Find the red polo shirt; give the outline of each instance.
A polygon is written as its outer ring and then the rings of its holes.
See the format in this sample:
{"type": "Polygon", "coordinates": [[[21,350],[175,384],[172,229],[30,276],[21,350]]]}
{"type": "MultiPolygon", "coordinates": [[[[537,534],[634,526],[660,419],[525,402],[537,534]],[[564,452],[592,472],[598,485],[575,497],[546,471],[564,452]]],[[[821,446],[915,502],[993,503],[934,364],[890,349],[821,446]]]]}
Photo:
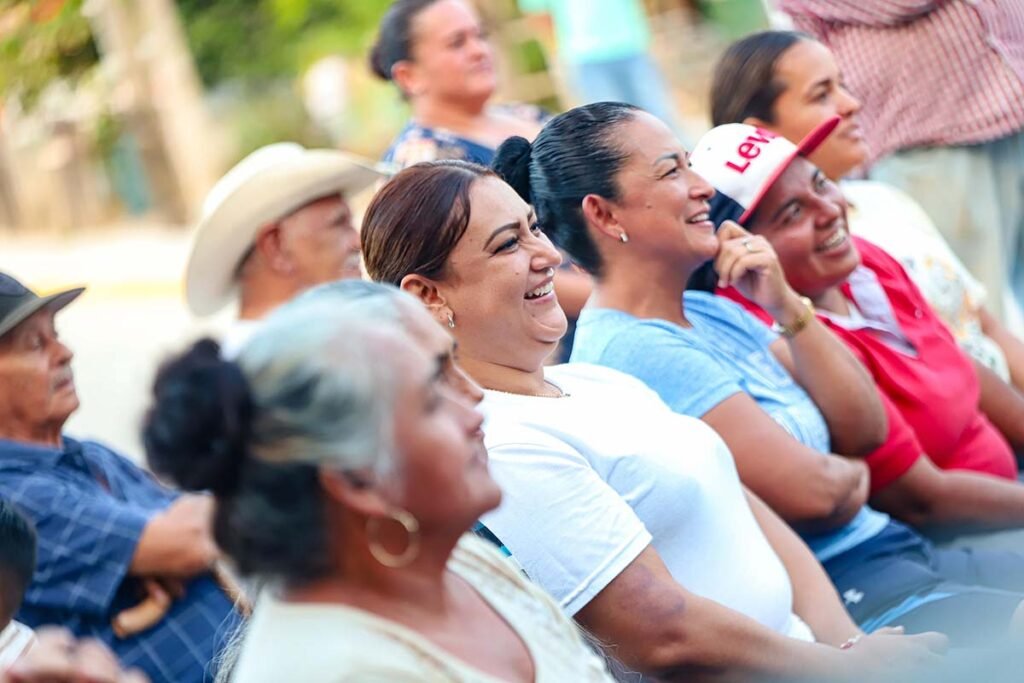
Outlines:
{"type": "MultiPolygon", "coordinates": [[[[898,326],[902,339],[870,326],[843,326],[820,312],[818,318],[830,328],[869,369],[881,392],[891,426],[886,443],[866,459],[872,471],[872,490],[880,490],[903,474],[923,451],[942,469],[973,470],[1015,480],[1018,472],[1012,447],[979,409],[980,385],[973,365],[899,264],[881,248],[853,236],[865,270],[853,274],[841,287],[841,292],[873,321],[874,317],[866,312],[886,303],[868,299],[870,284],[855,288],[850,281],[876,281],[888,302],[891,320],[898,326]]],[[[772,318],[732,288],[718,293],[736,301],[769,324],[772,318]]]]}

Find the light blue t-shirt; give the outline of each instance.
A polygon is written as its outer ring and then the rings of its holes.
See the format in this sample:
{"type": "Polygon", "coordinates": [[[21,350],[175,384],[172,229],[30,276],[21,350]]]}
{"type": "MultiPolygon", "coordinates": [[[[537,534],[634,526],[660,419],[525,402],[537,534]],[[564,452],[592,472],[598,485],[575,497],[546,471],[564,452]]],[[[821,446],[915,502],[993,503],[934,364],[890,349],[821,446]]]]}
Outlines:
{"type": "MultiPolygon", "coordinates": [[[[699,418],[727,398],[744,391],[757,401],[761,408],[799,442],[824,454],[830,453],[830,438],[826,422],[812,399],[793,379],[768,348],[778,336],[736,303],[705,292],[687,291],[684,297],[686,316],[693,327],[685,328],[663,320],[638,318],[618,310],[585,308],[578,321],[571,361],[600,364],[633,375],[646,383],[676,412],[699,418]]],[[[889,517],[865,506],[849,524],[830,533],[803,536],[822,563],[877,535],[888,523],[889,517]]]]}

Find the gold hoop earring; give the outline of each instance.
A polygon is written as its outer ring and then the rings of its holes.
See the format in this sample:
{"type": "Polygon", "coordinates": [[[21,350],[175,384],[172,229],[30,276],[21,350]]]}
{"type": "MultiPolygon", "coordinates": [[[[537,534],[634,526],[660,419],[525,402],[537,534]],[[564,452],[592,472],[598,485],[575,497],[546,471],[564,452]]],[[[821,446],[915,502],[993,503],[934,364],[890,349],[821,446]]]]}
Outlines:
{"type": "Polygon", "coordinates": [[[366,533],[368,541],[368,548],[372,556],[383,566],[394,569],[405,567],[412,563],[419,554],[420,544],[419,524],[417,519],[410,513],[399,508],[389,512],[388,517],[369,517],[366,522],[366,533]],[[400,554],[395,554],[384,548],[379,539],[381,523],[386,519],[393,520],[402,526],[408,537],[406,549],[400,554]]]}
{"type": "Polygon", "coordinates": [[[629,240],[628,236],[625,232],[621,232],[619,236],[619,240],[622,244],[626,244],[629,240]]]}
{"type": "Polygon", "coordinates": [[[447,314],[447,324],[450,329],[455,329],[455,323],[453,314],[450,310],[447,314]]]}

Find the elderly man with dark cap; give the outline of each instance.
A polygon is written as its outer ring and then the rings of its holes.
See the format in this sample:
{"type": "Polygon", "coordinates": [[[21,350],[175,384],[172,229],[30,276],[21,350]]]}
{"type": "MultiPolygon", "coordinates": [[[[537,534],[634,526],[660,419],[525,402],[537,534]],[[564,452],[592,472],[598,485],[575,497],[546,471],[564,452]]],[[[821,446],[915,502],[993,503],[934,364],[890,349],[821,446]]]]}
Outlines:
{"type": "Polygon", "coordinates": [[[81,287],[41,298],[10,276],[0,273],[0,497],[12,501],[32,520],[38,533],[37,566],[17,618],[32,627],[55,623],[66,627],[79,637],[90,636],[105,642],[125,665],[141,668],[155,681],[182,683],[210,681],[216,668],[210,664],[237,625],[238,615],[232,601],[211,572],[218,555],[210,530],[211,499],[203,495],[180,495],[166,489],[126,458],[95,442],[74,440],[63,433],[64,423],[79,406],[71,366],[72,352],[59,338],[54,324],[55,314],[83,293],[81,287]]]}
{"type": "Polygon", "coordinates": [[[222,340],[223,354],[233,357],[268,312],[310,287],[335,280],[360,277],[360,243],[348,201],[385,175],[370,163],[336,150],[308,150],[295,143],[276,143],[256,150],[233,167],[211,190],[205,201],[186,271],[186,299],[191,310],[198,315],[212,314],[237,297],[239,317],[222,340]]]}

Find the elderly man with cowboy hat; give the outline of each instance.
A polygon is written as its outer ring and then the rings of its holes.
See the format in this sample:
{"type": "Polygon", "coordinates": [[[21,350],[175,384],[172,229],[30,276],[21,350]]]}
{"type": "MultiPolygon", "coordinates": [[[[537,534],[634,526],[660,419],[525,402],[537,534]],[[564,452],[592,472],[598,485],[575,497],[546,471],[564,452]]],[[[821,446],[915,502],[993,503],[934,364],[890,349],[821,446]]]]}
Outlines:
{"type": "Polygon", "coordinates": [[[309,287],[334,280],[360,277],[360,241],[347,200],[385,176],[370,163],[336,150],[308,150],[295,143],[276,143],[256,150],[237,164],[213,188],[206,198],[186,272],[186,300],[196,315],[213,314],[237,295],[239,304],[238,319],[223,339],[223,353],[233,357],[267,313],[309,287]]]}
{"type": "Polygon", "coordinates": [[[124,664],[142,669],[156,682],[199,683],[212,680],[213,660],[240,620],[233,603],[212,572],[218,553],[210,532],[211,499],[205,495],[180,495],[167,489],[126,458],[97,443],[73,439],[62,432],[65,422],[79,406],[71,365],[72,351],[58,338],[54,315],[83,293],[82,287],[40,297],[9,276],[0,272],[0,497],[13,502],[34,524],[38,533],[37,566],[17,618],[33,628],[49,624],[63,625],[79,637],[94,637],[106,643],[124,664]]]}

